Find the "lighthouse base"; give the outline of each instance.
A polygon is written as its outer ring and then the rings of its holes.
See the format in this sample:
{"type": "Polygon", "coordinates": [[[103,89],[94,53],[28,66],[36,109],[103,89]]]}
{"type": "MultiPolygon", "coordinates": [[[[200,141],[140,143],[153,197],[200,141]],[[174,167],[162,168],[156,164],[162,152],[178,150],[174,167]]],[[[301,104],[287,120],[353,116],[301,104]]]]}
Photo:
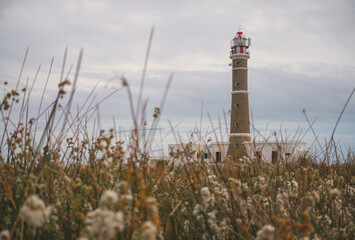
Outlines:
{"type": "Polygon", "coordinates": [[[244,142],[250,142],[250,136],[237,136],[235,137],[230,137],[229,144],[227,152],[227,156],[230,156],[232,160],[237,160],[237,159],[248,155],[248,152],[244,144],[244,142]]]}

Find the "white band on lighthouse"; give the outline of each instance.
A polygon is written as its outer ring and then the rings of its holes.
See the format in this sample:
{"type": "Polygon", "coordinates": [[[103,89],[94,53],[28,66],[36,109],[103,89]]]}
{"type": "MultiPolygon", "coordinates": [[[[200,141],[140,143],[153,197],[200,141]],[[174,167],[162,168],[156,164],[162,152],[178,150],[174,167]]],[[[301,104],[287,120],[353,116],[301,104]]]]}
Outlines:
{"type": "Polygon", "coordinates": [[[248,68],[244,67],[235,67],[237,68],[232,68],[232,70],[238,70],[239,69],[244,70],[248,70],[248,68]]]}
{"type": "Polygon", "coordinates": [[[231,94],[248,94],[249,92],[245,90],[235,90],[237,91],[232,91],[231,94]]]}
{"type": "Polygon", "coordinates": [[[236,137],[241,137],[245,136],[246,137],[250,137],[250,133],[230,133],[229,136],[231,137],[235,136],[236,137]]]}
{"type": "Polygon", "coordinates": [[[230,55],[230,58],[233,59],[241,58],[248,59],[250,58],[250,55],[245,53],[236,53],[238,54],[234,54],[230,55]]]}

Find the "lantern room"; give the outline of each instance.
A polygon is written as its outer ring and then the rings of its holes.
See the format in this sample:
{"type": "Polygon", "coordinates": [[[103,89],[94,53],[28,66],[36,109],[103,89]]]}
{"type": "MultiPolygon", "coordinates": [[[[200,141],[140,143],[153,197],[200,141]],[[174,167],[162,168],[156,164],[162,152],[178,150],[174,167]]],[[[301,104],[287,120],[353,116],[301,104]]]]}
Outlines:
{"type": "Polygon", "coordinates": [[[238,54],[249,54],[248,49],[251,44],[251,39],[249,38],[247,39],[243,34],[243,32],[239,31],[231,42],[231,55],[238,54]]]}

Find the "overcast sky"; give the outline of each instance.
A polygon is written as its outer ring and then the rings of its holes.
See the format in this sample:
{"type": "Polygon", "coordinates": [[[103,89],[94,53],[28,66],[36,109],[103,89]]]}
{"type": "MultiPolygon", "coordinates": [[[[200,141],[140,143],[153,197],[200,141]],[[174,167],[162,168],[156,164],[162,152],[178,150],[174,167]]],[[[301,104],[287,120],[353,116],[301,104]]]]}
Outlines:
{"type": "MultiPolygon", "coordinates": [[[[245,36],[251,38],[249,66],[249,98],[255,128],[263,132],[284,129],[292,137],[298,127],[306,131],[308,126],[301,109],[305,109],[311,121],[319,116],[313,127],[323,143],[330,136],[341,110],[355,85],[355,26],[355,4],[354,0],[241,1],[180,0],[176,1],[66,0],[0,0],[0,80],[14,86],[19,73],[26,48],[30,47],[21,85],[25,84],[27,78],[32,81],[39,65],[42,63],[32,104],[37,103],[53,56],[54,68],[46,98],[47,104],[54,99],[50,93],[56,91],[65,48],[68,47],[68,66],[77,62],[80,49],[84,48],[84,56],[79,78],[77,96],[78,102],[83,101],[99,80],[97,91],[99,99],[122,86],[118,77],[125,76],[132,88],[136,100],[150,32],[154,25],[154,32],[143,99],[149,98],[148,108],[149,122],[155,106],[159,106],[168,77],[173,73],[173,80],[161,121],[161,127],[169,131],[168,119],[175,125],[180,123],[178,131],[182,133],[187,132],[200,122],[201,105],[203,101],[203,124],[205,131],[210,124],[207,115],[209,111],[214,124],[218,124],[218,116],[223,120],[223,110],[229,119],[231,81],[231,72],[229,55],[230,42],[241,25],[245,36]]],[[[131,122],[126,90],[120,90],[100,106],[100,110],[103,127],[111,128],[113,117],[118,125],[128,129],[131,122]]],[[[339,124],[335,137],[345,145],[355,146],[355,96],[350,102],[339,124]]],[[[313,134],[307,134],[304,139],[309,145],[314,139],[313,134]]]]}

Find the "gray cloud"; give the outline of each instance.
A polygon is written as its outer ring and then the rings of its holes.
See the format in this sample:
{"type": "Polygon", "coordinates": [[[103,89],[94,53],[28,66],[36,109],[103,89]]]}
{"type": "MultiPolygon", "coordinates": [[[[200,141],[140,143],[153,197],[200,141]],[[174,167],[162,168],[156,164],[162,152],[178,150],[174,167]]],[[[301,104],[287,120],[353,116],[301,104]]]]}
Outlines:
{"type": "MultiPolygon", "coordinates": [[[[44,85],[51,57],[55,58],[53,71],[49,87],[53,91],[57,88],[64,50],[68,45],[69,51],[67,66],[75,66],[80,47],[85,49],[79,82],[78,103],[82,101],[99,80],[98,96],[104,96],[112,89],[120,86],[120,81],[111,77],[124,75],[129,81],[136,100],[150,29],[155,25],[155,29],[143,99],[149,98],[147,116],[159,105],[165,84],[170,74],[174,72],[174,79],[169,94],[163,119],[171,119],[175,122],[186,120],[180,128],[185,129],[199,122],[201,102],[215,120],[224,110],[228,112],[230,101],[231,72],[228,66],[229,42],[241,24],[245,35],[252,38],[251,55],[249,62],[249,79],[250,101],[256,127],[262,129],[269,123],[270,130],[277,130],[281,124],[293,130],[300,126],[308,128],[301,110],[306,109],[310,117],[320,116],[315,126],[324,137],[329,136],[343,105],[354,86],[355,64],[353,45],[355,34],[352,24],[355,20],[355,9],[353,1],[300,1],[294,2],[274,1],[266,3],[262,1],[227,1],[223,3],[212,1],[127,1],[36,1],[1,1],[0,6],[0,79],[15,84],[26,47],[30,44],[30,50],[22,81],[28,78],[32,80],[38,67],[42,63],[38,84],[44,85]]],[[[130,115],[126,92],[122,91],[109,98],[101,107],[101,115],[109,124],[113,116],[124,124],[129,123],[130,115]]],[[[352,99],[340,123],[337,137],[354,145],[350,132],[354,132],[354,99],[352,99]]],[[[307,140],[312,141],[312,135],[307,140]]]]}
{"type": "Polygon", "coordinates": [[[11,7],[11,4],[14,2],[10,0],[2,0],[0,3],[0,18],[2,18],[4,13],[5,12],[7,8],[11,7]]]}

